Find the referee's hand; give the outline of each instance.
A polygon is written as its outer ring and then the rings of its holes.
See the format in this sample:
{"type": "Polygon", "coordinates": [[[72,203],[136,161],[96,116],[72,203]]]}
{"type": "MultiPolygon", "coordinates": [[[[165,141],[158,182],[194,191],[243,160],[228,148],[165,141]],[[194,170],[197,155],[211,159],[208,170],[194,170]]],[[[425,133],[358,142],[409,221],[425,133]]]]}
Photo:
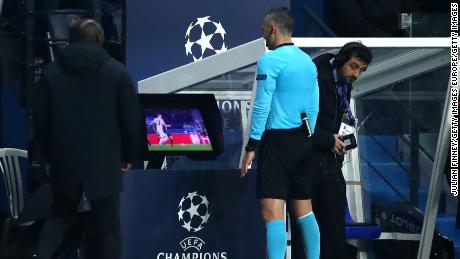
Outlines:
{"type": "Polygon", "coordinates": [[[248,170],[249,167],[252,162],[252,161],[255,157],[255,151],[246,151],[245,155],[244,155],[241,167],[241,177],[243,177],[247,174],[248,170]]]}

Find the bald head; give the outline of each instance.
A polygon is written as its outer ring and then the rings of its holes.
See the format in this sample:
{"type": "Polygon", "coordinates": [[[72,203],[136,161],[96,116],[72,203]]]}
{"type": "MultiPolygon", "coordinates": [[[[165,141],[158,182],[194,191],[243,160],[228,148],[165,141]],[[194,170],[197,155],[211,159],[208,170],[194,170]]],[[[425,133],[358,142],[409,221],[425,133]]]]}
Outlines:
{"type": "Polygon", "coordinates": [[[82,19],[75,24],[71,29],[71,41],[85,41],[100,45],[103,45],[104,41],[104,32],[102,26],[94,20],[90,19],[82,19]]]}

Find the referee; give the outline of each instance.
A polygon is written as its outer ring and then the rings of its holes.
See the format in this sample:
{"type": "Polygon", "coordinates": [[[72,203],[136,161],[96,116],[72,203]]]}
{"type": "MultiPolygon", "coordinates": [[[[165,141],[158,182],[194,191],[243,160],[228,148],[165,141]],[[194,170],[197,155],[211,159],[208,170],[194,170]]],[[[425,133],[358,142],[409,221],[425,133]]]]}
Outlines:
{"type": "Polygon", "coordinates": [[[316,68],[310,57],[292,43],[291,37],[294,25],[293,19],[287,8],[276,8],[269,11],[264,18],[263,25],[264,38],[268,48],[272,51],[262,56],[258,61],[257,74],[257,88],[253,111],[249,138],[242,164],[241,177],[246,176],[249,165],[255,157],[255,151],[260,141],[257,177],[257,195],[261,203],[262,216],[266,224],[267,238],[267,250],[269,259],[284,259],[287,243],[287,238],[284,220],[284,205],[287,200],[292,209],[291,213],[295,215],[304,238],[304,246],[309,259],[319,258],[320,238],[319,229],[311,206],[309,185],[308,160],[311,155],[311,140],[306,132],[306,127],[302,126],[301,114],[306,113],[312,130],[314,129],[319,107],[319,93],[316,68]]]}

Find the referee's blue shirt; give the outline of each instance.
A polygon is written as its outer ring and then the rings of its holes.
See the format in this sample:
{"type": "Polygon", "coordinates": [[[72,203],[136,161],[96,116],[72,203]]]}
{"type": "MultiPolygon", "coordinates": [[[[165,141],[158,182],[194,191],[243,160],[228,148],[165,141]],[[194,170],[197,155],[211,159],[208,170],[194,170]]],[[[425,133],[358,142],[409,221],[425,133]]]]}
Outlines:
{"type": "Polygon", "coordinates": [[[274,50],[265,54],[259,59],[257,69],[257,83],[256,96],[253,109],[251,123],[250,138],[256,140],[260,140],[263,133],[266,129],[287,129],[296,128],[301,125],[301,113],[305,112],[310,124],[311,130],[314,131],[315,126],[319,109],[319,92],[316,66],[308,55],[300,49],[292,44],[283,44],[274,50]]]}

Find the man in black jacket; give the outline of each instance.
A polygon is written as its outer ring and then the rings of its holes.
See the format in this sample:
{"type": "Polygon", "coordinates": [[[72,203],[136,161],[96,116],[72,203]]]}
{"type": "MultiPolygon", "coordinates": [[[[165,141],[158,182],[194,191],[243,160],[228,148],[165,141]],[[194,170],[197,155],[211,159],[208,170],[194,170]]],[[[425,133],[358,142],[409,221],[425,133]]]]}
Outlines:
{"type": "MultiPolygon", "coordinates": [[[[372,59],[372,55],[369,49],[359,42],[351,42],[344,45],[337,55],[329,54],[324,54],[313,59],[318,71],[318,81],[320,93],[320,107],[313,140],[314,152],[314,159],[312,183],[312,207],[317,218],[321,236],[321,242],[320,257],[329,259],[346,258],[345,243],[345,220],[346,190],[345,181],[341,170],[345,151],[345,145],[340,138],[339,129],[344,118],[350,121],[355,121],[349,104],[353,82],[366,70],[372,59]]],[[[292,231],[292,259],[304,259],[305,257],[302,246],[301,238],[294,224],[292,231]]]]}
{"type": "Polygon", "coordinates": [[[127,173],[136,157],[140,136],[140,112],[134,87],[124,66],[110,57],[102,47],[104,40],[102,27],[94,20],[86,19],[78,22],[71,30],[72,44],[64,50],[58,61],[50,64],[44,71],[44,77],[37,88],[34,118],[36,131],[43,163],[49,165],[50,180],[54,196],[54,202],[51,219],[46,223],[40,236],[38,251],[38,258],[50,258],[60,245],[66,231],[76,219],[78,208],[84,196],[89,200],[91,209],[88,215],[88,243],[92,248],[88,258],[103,258],[112,259],[121,258],[121,244],[119,214],[119,194],[122,190],[122,173],[127,173]]]}

